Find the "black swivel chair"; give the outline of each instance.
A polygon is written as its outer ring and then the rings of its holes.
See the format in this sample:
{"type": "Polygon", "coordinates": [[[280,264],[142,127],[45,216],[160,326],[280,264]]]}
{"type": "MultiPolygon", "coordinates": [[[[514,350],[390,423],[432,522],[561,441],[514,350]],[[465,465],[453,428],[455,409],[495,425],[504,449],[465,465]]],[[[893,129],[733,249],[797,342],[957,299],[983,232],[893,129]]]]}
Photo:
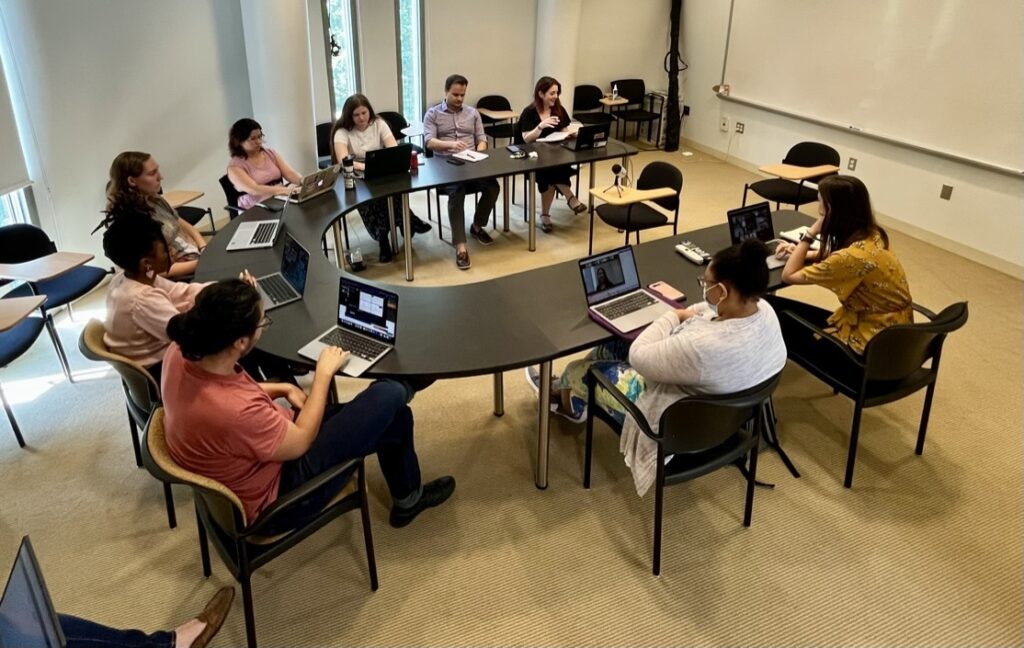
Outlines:
{"type": "Polygon", "coordinates": [[[612,113],[620,123],[624,123],[628,133],[628,124],[637,123],[636,134],[639,139],[639,125],[646,122],[648,139],[651,139],[651,130],[654,121],[658,121],[658,134],[654,141],[660,140],[661,120],[661,113],[653,111],[656,95],[647,93],[644,81],[640,79],[624,79],[611,82],[613,86],[617,86],[619,96],[630,102],[612,113]]]}
{"type": "MultiPolygon", "coordinates": [[[[108,271],[94,266],[82,265],[51,279],[35,282],[28,282],[7,293],[4,297],[18,297],[34,295],[45,295],[47,299],[40,308],[45,324],[58,356],[63,371],[69,382],[73,379],[67,357],[53,320],[52,309],[67,305],[70,316],[72,302],[88,293],[100,283],[108,271]]],[[[43,230],[29,224],[12,224],[0,228],[0,263],[21,263],[33,260],[56,252],[56,247],[43,230]]]]}
{"type": "Polygon", "coordinates": [[[665,209],[674,212],[672,221],[665,214],[642,202],[623,205],[602,204],[591,212],[588,253],[593,254],[593,242],[594,212],[605,223],[625,232],[625,245],[629,244],[630,233],[635,231],[637,244],[641,243],[639,231],[669,225],[673,225],[673,234],[677,234],[681,191],[683,184],[682,172],[672,164],[664,162],[652,162],[645,167],[636,182],[636,189],[643,190],[668,187],[675,191],[675,195],[650,201],[665,209]]]}
{"type": "Polygon", "coordinates": [[[919,305],[913,304],[914,310],[928,318],[929,322],[897,325],[882,330],[869,341],[862,356],[855,354],[849,347],[810,322],[791,311],[784,311],[779,315],[785,333],[787,328],[804,329],[803,333],[816,335],[819,339],[812,345],[790,345],[789,358],[839,393],[853,400],[855,404],[844,483],[845,488],[851,488],[856,457],[862,410],[896,401],[925,388],[926,393],[915,450],[916,455],[922,455],[943,344],[947,335],[963,326],[968,318],[967,302],[958,302],[949,306],[937,315],[919,305]]]}
{"type": "MultiPolygon", "coordinates": [[[[765,179],[745,185],[742,205],[746,206],[748,189],[769,201],[776,203],[776,210],[783,204],[792,204],[796,210],[803,204],[815,202],[818,197],[817,189],[805,186],[809,183],[816,184],[832,173],[801,180],[799,183],[780,178],[765,179]]],[[[791,148],[782,163],[804,167],[813,167],[821,165],[840,165],[840,154],[830,146],[815,142],[801,142],[791,148]]]]}
{"type": "MultiPolygon", "coordinates": [[[[491,138],[494,145],[498,139],[507,139],[511,143],[515,135],[515,130],[513,120],[497,120],[481,114],[481,118],[483,122],[485,135],[491,138]]],[[[500,111],[511,111],[512,107],[508,99],[500,95],[487,95],[479,99],[476,105],[477,110],[482,109],[500,111]]]]}
{"type": "Polygon", "coordinates": [[[318,169],[326,169],[332,165],[331,158],[331,153],[332,143],[330,140],[330,134],[333,128],[333,122],[324,122],[316,125],[316,137],[318,164],[318,169]]]}
{"type": "Polygon", "coordinates": [[[212,541],[214,547],[231,573],[241,585],[248,648],[257,647],[251,576],[256,570],[300,543],[333,520],[350,511],[360,510],[371,588],[376,592],[378,583],[365,482],[364,460],[360,458],[343,462],[288,493],[283,493],[254,520],[247,520],[242,504],[235,494],[221,483],[192,472],[178,465],[171,456],[166,442],[163,407],[157,407],[147,423],[143,444],[143,462],[148,471],[164,484],[179,483],[191,486],[194,496],[203,573],[207,578],[211,575],[208,541],[212,541]],[[346,474],[353,475],[327,505],[311,520],[300,527],[281,533],[270,532],[268,528],[281,513],[306,496],[331,484],[339,477],[346,474]]]}
{"type": "Polygon", "coordinates": [[[604,420],[617,434],[622,433],[618,422],[596,403],[596,389],[603,389],[619,403],[637,423],[642,433],[657,444],[653,554],[652,572],[656,576],[660,574],[663,500],[664,487],[688,481],[710,473],[722,467],[736,464],[747,479],[745,508],[743,525],[750,526],[760,438],[764,432],[767,415],[767,405],[781,378],[781,372],[760,384],[744,391],[722,395],[685,397],[668,407],[660,416],[659,431],[655,433],[641,411],[613,384],[598,370],[592,369],[588,374],[588,397],[583,486],[590,489],[594,417],[604,420]],[[672,459],[666,464],[665,457],[672,459]]]}
{"type": "MultiPolygon", "coordinates": [[[[28,317],[9,329],[0,332],[0,368],[5,367],[22,355],[32,346],[41,333],[44,326],[44,319],[40,317],[28,317]]],[[[0,383],[0,398],[18,444],[22,449],[26,445],[11,407],[6,398],[0,383]]]]}

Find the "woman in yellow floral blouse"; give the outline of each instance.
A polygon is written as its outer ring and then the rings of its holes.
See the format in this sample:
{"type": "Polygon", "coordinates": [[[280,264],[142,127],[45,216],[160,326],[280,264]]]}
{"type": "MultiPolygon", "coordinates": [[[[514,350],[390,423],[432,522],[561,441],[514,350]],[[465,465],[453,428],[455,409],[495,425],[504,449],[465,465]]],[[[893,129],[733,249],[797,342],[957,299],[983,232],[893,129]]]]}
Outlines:
{"type": "MultiPolygon", "coordinates": [[[[898,259],[890,250],[887,233],[875,222],[867,189],[857,177],[837,175],[825,178],[819,184],[819,217],[798,244],[781,244],[777,250],[777,257],[789,257],[781,275],[786,284],[815,284],[829,289],[839,298],[840,307],[833,313],[805,303],[778,297],[769,300],[778,312],[790,310],[819,326],[860,354],[874,335],[888,326],[912,322],[912,301],[905,273],[898,259]],[[810,251],[810,245],[820,233],[820,251],[810,251]]],[[[783,324],[787,347],[811,341],[791,338],[798,332],[783,324]]]]}

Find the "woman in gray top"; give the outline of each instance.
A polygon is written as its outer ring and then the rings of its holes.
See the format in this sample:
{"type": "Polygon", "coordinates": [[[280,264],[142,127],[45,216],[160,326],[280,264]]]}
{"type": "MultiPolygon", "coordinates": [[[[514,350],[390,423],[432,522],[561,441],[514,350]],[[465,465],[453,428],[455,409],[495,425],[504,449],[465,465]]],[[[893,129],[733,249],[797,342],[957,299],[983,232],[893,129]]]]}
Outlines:
{"type": "MultiPolygon", "coordinates": [[[[750,388],[777,374],[786,364],[786,351],[777,317],[770,305],[761,298],[768,286],[767,247],[757,239],[716,252],[700,279],[705,300],[689,308],[670,311],[654,322],[629,345],[627,340],[617,340],[594,350],[584,359],[571,362],[557,381],[559,391],[551,407],[557,413],[578,422],[584,420],[587,391],[584,378],[591,367],[598,367],[641,411],[655,432],[661,415],[668,406],[688,394],[725,394],[750,388]]],[[[657,449],[654,442],[643,434],[632,419],[626,418],[617,401],[598,392],[598,404],[624,423],[620,445],[625,461],[632,469],[638,494],[642,495],[654,481],[657,449]]]]}
{"type": "Polygon", "coordinates": [[[166,277],[172,278],[186,276],[194,274],[200,254],[207,244],[196,228],[180,217],[171,205],[160,195],[162,178],[158,164],[149,153],[129,151],[119,154],[111,164],[107,189],[107,201],[106,210],[111,218],[116,214],[142,211],[150,213],[154,220],[160,223],[172,262],[166,277]]]}

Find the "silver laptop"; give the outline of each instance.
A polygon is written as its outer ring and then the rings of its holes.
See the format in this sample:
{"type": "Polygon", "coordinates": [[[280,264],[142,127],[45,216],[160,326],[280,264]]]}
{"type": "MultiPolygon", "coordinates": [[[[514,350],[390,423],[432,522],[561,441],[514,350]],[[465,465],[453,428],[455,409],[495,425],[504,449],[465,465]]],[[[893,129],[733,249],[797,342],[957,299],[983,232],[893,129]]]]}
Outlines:
{"type": "Polygon", "coordinates": [[[333,190],[340,171],[340,165],[335,165],[304,177],[298,186],[298,190],[291,194],[275,196],[278,200],[294,203],[303,203],[311,199],[333,190]]]}
{"type": "Polygon", "coordinates": [[[344,374],[357,378],[395,347],[398,301],[397,294],[343,277],[340,281],[337,325],[321,334],[298,351],[300,355],[316,361],[325,346],[338,346],[350,353],[350,358],[342,370],[344,374]]]}
{"type": "Polygon", "coordinates": [[[276,244],[277,238],[283,227],[283,221],[289,204],[287,201],[278,219],[256,220],[247,221],[240,224],[226,247],[226,251],[235,251],[270,248],[276,244]]]}
{"type": "Polygon", "coordinates": [[[0,648],[64,648],[67,643],[28,536],[24,536],[0,601],[0,648]]]}
{"type": "Polygon", "coordinates": [[[611,251],[581,259],[579,265],[590,313],[624,335],[645,326],[673,308],[645,289],[641,288],[632,247],[625,246],[611,251]]]}
{"type": "Polygon", "coordinates": [[[279,272],[257,278],[257,287],[263,299],[263,307],[265,311],[296,301],[302,298],[306,281],[310,256],[308,251],[289,234],[286,234],[281,267],[279,272]]]}
{"type": "Polygon", "coordinates": [[[731,239],[734,245],[749,239],[758,239],[764,242],[770,252],[766,260],[767,268],[772,269],[783,267],[787,259],[780,259],[774,256],[777,246],[784,241],[775,237],[770,205],[767,201],[757,204],[728,211],[727,216],[731,239]]]}

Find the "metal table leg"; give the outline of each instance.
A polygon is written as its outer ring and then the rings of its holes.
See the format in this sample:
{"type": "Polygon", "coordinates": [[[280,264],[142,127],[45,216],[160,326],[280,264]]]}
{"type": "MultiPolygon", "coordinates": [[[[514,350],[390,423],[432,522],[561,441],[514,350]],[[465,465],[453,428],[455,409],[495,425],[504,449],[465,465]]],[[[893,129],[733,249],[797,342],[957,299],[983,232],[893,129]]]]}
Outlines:
{"type": "Polygon", "coordinates": [[[502,189],[504,213],[503,228],[503,232],[509,232],[510,216],[510,206],[509,183],[508,175],[502,178],[502,189]]]}
{"type": "Polygon", "coordinates": [[[390,243],[393,251],[397,252],[398,246],[398,238],[393,203],[390,196],[385,199],[387,201],[390,232],[390,243]]]}
{"type": "Polygon", "coordinates": [[[498,372],[493,375],[494,385],[494,414],[496,417],[500,417],[504,415],[503,392],[503,372],[498,372]]]}
{"type": "Polygon", "coordinates": [[[551,378],[552,364],[549,360],[541,363],[540,368],[540,382],[538,410],[537,471],[535,477],[535,484],[538,489],[546,489],[548,484],[548,469],[550,428],[550,408],[551,378]]]}
{"type": "Polygon", "coordinates": [[[528,193],[527,208],[529,215],[529,225],[528,248],[531,252],[536,250],[536,223],[537,219],[536,206],[535,173],[531,171],[527,176],[527,189],[528,193]]]}
{"type": "Polygon", "coordinates": [[[412,249],[411,238],[412,240],[411,217],[411,211],[409,207],[409,193],[402,193],[402,212],[403,232],[405,233],[404,246],[404,253],[406,277],[406,281],[413,281],[413,272],[412,249]]]}
{"type": "MultiPolygon", "coordinates": [[[[336,261],[338,268],[344,270],[344,258],[346,250],[343,248],[342,241],[341,227],[338,221],[335,221],[332,226],[335,247],[336,261]]],[[[342,215],[343,219],[346,216],[342,215]]]]}
{"type": "Polygon", "coordinates": [[[595,162],[591,161],[588,166],[588,211],[592,214],[594,210],[594,205],[593,190],[595,187],[596,181],[595,166],[595,162]]]}

